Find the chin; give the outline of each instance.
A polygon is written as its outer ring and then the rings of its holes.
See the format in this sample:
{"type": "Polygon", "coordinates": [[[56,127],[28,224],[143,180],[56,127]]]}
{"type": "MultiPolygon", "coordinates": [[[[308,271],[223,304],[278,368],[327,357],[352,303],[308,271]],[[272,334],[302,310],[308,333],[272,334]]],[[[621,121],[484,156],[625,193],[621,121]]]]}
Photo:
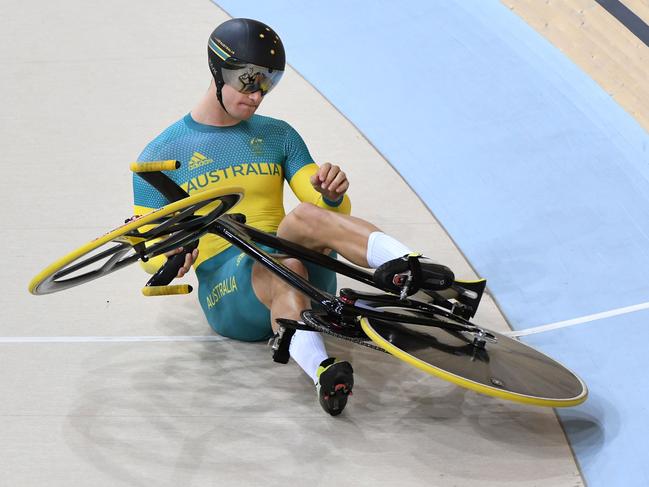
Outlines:
{"type": "Polygon", "coordinates": [[[257,107],[251,110],[252,109],[247,108],[247,105],[244,105],[241,110],[240,110],[238,115],[241,120],[246,120],[250,118],[256,113],[257,107]]]}

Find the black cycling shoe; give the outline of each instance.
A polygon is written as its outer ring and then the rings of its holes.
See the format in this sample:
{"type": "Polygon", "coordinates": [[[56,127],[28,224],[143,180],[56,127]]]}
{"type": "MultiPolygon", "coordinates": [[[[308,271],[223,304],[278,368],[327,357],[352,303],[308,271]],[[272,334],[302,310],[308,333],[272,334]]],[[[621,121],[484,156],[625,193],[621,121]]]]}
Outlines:
{"type": "Polygon", "coordinates": [[[320,404],[327,413],[333,416],[339,415],[345,407],[347,402],[348,396],[352,394],[352,390],[354,382],[353,375],[353,370],[351,364],[345,361],[337,362],[335,358],[331,357],[322,362],[318,368],[316,388],[320,404]]]}
{"type": "Polygon", "coordinates": [[[415,293],[420,289],[431,291],[439,291],[449,288],[455,281],[454,273],[447,267],[436,263],[418,254],[409,254],[387,262],[376,269],[373,279],[376,285],[386,290],[399,294],[402,299],[415,293]]]}

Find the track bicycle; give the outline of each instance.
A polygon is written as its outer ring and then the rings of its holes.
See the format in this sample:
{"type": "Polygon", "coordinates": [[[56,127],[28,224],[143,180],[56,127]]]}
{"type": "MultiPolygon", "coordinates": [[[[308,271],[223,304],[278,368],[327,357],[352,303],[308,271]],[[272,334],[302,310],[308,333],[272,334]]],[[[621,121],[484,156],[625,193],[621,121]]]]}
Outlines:
{"type": "Polygon", "coordinates": [[[407,294],[407,283],[399,294],[376,282],[373,271],[351,265],[246,225],[245,216],[231,212],[243,196],[243,190],[235,187],[209,189],[190,195],[164,173],[181,167],[179,161],[158,161],[146,163],[133,163],[130,168],[164,195],[170,203],[145,215],[129,219],[122,225],[68,254],[47,267],[30,282],[29,292],[38,295],[61,291],[109,274],[137,261],[145,261],[182,246],[185,252],[173,256],[150,278],[142,291],[147,296],[189,293],[191,285],[169,285],[183,264],[186,253],[197,247],[199,239],[209,233],[222,237],[311,299],[313,306],[301,313],[301,320],[278,319],[279,331],[271,342],[275,362],[287,363],[290,337],[296,329],[317,331],[382,352],[386,352],[416,368],[465,388],[490,396],[531,405],[551,407],[575,406],[586,400],[588,392],[582,380],[567,368],[541,352],[515,339],[471,323],[486,287],[486,280],[467,282],[456,280],[439,290],[423,289],[412,295],[407,294]],[[308,261],[375,288],[380,292],[367,292],[344,288],[336,296],[319,289],[281,263],[281,255],[308,261]],[[268,253],[256,244],[274,248],[279,254],[268,253]]]}

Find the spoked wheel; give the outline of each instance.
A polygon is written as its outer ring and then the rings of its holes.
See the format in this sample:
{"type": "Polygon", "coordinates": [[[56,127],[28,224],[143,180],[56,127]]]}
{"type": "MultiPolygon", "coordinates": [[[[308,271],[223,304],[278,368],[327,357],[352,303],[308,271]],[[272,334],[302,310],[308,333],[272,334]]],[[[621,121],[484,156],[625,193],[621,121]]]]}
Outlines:
{"type": "Polygon", "coordinates": [[[76,286],[116,271],[140,259],[146,260],[171,250],[195,241],[208,232],[211,224],[220,216],[236,205],[244,191],[239,188],[220,188],[202,192],[172,203],[131,221],[82,246],[50,265],[35,277],[29,284],[29,292],[38,295],[53,293],[76,286]]]}
{"type": "MultiPolygon", "coordinates": [[[[361,318],[362,329],[372,341],[394,356],[428,373],[477,392],[504,399],[538,406],[561,407],[576,406],[587,399],[587,388],[580,378],[558,362],[517,340],[495,332],[485,330],[486,334],[448,331],[438,327],[409,323],[408,317],[420,318],[427,317],[453,324],[453,318],[446,313],[433,317],[428,313],[400,306],[374,305],[377,310],[405,315],[403,319],[397,322],[365,317],[361,318]]],[[[457,324],[467,323],[458,318],[457,324]]]]}

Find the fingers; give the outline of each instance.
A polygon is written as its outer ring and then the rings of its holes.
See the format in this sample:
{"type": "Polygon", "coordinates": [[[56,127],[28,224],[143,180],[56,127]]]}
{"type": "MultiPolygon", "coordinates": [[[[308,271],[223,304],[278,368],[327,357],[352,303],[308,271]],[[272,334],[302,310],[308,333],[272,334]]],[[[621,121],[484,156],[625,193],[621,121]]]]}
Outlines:
{"type": "Polygon", "coordinates": [[[326,176],[322,182],[322,188],[326,190],[332,191],[331,184],[340,173],[341,172],[339,166],[330,166],[326,176]]]}
{"type": "Polygon", "coordinates": [[[332,166],[332,164],[328,163],[324,163],[319,169],[318,173],[319,177],[319,180],[323,189],[326,189],[326,181],[331,171],[335,170],[336,166],[332,166]]]}
{"type": "MultiPolygon", "coordinates": [[[[179,270],[176,277],[180,278],[187,274],[196,260],[199,254],[198,249],[194,249],[191,253],[186,253],[185,258],[183,265],[179,270]]],[[[179,247],[163,254],[169,259],[175,255],[182,253],[185,249],[183,247],[179,247]]]]}
{"type": "Polygon", "coordinates": [[[316,190],[324,195],[336,200],[340,195],[344,194],[349,187],[349,183],[346,174],[341,170],[339,166],[333,165],[329,163],[324,163],[319,169],[317,173],[310,177],[310,181],[316,190]]]}
{"type": "Polygon", "coordinates": [[[330,163],[325,163],[319,167],[317,172],[311,178],[311,183],[316,190],[325,189],[323,185],[332,166],[330,163]]]}
{"type": "Polygon", "coordinates": [[[168,258],[170,258],[182,252],[183,251],[183,247],[179,247],[177,248],[172,250],[165,253],[164,255],[168,258]]]}
{"type": "MultiPolygon", "coordinates": [[[[187,253],[185,256],[185,261],[183,266],[178,270],[177,278],[180,278],[187,274],[196,260],[199,252],[198,249],[194,249],[191,253],[187,253]]],[[[182,251],[182,248],[179,250],[182,251]]]]}
{"type": "MultiPolygon", "coordinates": [[[[184,247],[179,247],[177,248],[172,250],[165,253],[164,255],[169,258],[181,253],[184,251],[184,247]]],[[[190,255],[195,259],[198,255],[198,249],[194,249],[191,254],[189,253],[186,255],[190,255]]]]}
{"type": "Polygon", "coordinates": [[[344,193],[348,189],[349,185],[345,172],[340,171],[335,177],[328,185],[328,191],[331,193],[335,193],[339,195],[344,193]]]}

